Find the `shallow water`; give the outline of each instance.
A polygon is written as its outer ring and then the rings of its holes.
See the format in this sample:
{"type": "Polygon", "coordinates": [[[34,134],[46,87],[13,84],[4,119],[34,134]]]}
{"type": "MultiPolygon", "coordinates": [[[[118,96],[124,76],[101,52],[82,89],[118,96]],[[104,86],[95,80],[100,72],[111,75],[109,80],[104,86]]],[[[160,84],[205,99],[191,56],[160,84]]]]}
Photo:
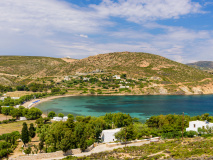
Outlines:
{"type": "Polygon", "coordinates": [[[184,96],[179,96],[87,96],[65,97],[51,100],[51,101],[44,102],[36,106],[40,109],[45,113],[52,111],[54,111],[57,113],[63,113],[66,115],[70,113],[74,115],[95,116],[101,116],[106,114],[104,113],[114,112],[118,112],[129,113],[131,116],[139,118],[141,121],[145,121],[148,118],[153,115],[157,115],[164,114],[162,115],[171,114],[182,114],[182,112],[191,116],[200,115],[204,113],[208,113],[213,114],[213,95],[202,95],[184,96]]]}

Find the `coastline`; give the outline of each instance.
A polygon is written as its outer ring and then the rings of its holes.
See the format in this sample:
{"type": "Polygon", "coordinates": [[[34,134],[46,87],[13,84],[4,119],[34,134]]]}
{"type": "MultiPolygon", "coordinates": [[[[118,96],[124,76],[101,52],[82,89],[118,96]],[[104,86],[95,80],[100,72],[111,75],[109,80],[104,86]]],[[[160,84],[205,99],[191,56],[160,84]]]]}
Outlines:
{"type": "MultiPolygon", "coordinates": [[[[81,96],[158,96],[156,95],[163,96],[176,96],[172,94],[102,94],[98,95],[86,94],[68,94],[66,95],[51,96],[49,97],[43,98],[33,99],[27,102],[22,105],[23,106],[26,108],[28,108],[29,105],[30,104],[35,101],[40,100],[38,103],[31,105],[31,107],[29,107],[29,108],[36,107],[38,104],[49,101],[53,99],[61,98],[66,97],[81,96]]],[[[210,94],[184,94],[180,96],[191,96],[195,95],[193,96],[204,95],[212,95],[210,94]]]]}
{"type": "Polygon", "coordinates": [[[53,99],[66,97],[77,96],[81,96],[79,95],[61,95],[57,96],[52,96],[44,98],[33,99],[27,102],[22,105],[23,106],[26,108],[28,108],[29,104],[30,104],[35,101],[40,100],[38,103],[34,104],[30,107],[29,108],[35,107],[39,104],[44,102],[49,101],[53,99]]]}

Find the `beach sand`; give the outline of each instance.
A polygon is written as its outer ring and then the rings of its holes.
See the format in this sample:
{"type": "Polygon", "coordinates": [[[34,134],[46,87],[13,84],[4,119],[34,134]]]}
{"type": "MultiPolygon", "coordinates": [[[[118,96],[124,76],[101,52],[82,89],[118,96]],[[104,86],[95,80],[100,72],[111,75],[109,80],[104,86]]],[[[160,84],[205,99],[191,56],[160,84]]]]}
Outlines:
{"type": "Polygon", "coordinates": [[[62,95],[58,96],[53,96],[45,98],[33,99],[27,102],[20,106],[24,106],[26,108],[33,102],[38,101],[36,100],[40,100],[40,101],[32,105],[30,108],[34,107],[41,103],[52,100],[53,99],[65,97],[78,96],[80,95],[62,95]]]}
{"type": "MultiPolygon", "coordinates": [[[[32,105],[31,106],[30,108],[35,107],[39,104],[44,102],[49,101],[53,99],[65,97],[77,96],[79,95],[62,95],[58,96],[53,96],[45,98],[35,99],[33,99],[27,102],[20,106],[24,106],[26,108],[28,108],[28,107],[31,103],[36,101],[39,100],[40,100],[40,101],[32,105]]],[[[43,119],[45,117],[47,117],[47,115],[43,113],[42,115],[43,119]]]]}

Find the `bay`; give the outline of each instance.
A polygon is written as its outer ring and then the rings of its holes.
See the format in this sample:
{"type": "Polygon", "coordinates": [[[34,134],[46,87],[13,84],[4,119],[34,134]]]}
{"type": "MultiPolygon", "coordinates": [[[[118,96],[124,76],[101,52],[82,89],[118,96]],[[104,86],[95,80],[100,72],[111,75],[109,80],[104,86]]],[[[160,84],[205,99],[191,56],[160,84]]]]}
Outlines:
{"type": "Polygon", "coordinates": [[[46,114],[51,111],[55,111],[57,114],[62,113],[66,115],[70,113],[74,115],[93,116],[102,116],[109,112],[113,113],[118,112],[128,113],[133,117],[139,118],[143,123],[148,118],[154,115],[159,115],[164,114],[162,115],[173,114],[182,114],[183,112],[187,115],[193,116],[208,113],[211,115],[213,114],[213,95],[200,95],[186,96],[180,95],[170,96],[172,95],[167,96],[165,95],[161,96],[156,96],[80,96],[66,97],[54,99],[49,101],[38,104],[36,107],[42,110],[46,114]]]}

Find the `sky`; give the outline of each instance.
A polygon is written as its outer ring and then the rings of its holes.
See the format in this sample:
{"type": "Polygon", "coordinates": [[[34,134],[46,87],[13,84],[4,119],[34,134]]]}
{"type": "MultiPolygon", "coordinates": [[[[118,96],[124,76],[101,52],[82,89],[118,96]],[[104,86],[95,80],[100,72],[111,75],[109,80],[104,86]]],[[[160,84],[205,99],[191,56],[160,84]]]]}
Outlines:
{"type": "Polygon", "coordinates": [[[213,61],[213,0],[0,0],[0,55],[46,56],[49,57],[56,57],[60,58],[70,56],[68,57],[80,59],[99,54],[114,52],[130,51],[131,52],[145,52],[160,55],[173,60],[183,63],[188,63],[202,60],[213,61]]]}

